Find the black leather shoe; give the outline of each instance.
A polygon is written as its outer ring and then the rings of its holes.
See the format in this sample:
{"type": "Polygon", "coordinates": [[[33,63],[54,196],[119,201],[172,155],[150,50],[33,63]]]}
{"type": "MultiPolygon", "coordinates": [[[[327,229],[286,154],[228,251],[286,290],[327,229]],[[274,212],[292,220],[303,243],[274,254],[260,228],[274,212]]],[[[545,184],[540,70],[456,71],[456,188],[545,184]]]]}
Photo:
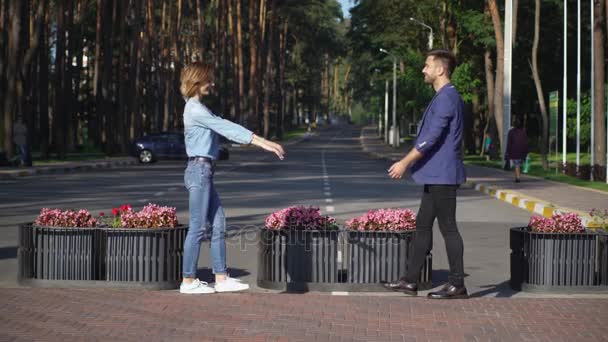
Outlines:
{"type": "Polygon", "coordinates": [[[397,282],[383,284],[383,285],[386,289],[390,289],[390,290],[402,292],[405,294],[411,295],[413,296],[417,296],[417,284],[415,283],[409,283],[402,279],[397,282]]]}
{"type": "Polygon", "coordinates": [[[464,299],[468,298],[467,288],[463,286],[461,287],[457,287],[450,284],[446,284],[440,291],[434,292],[430,292],[427,297],[433,299],[464,299]]]}

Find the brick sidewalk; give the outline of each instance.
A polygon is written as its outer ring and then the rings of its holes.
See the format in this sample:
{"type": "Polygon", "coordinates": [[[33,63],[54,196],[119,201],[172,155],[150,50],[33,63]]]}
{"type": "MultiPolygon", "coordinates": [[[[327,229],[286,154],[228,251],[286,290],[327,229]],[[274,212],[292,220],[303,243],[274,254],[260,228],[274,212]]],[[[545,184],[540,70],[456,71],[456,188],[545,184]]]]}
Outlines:
{"type": "Polygon", "coordinates": [[[254,293],[189,296],[172,291],[161,292],[120,290],[21,289],[1,289],[0,294],[0,340],[26,341],[31,340],[60,341],[83,340],[112,340],[180,341],[191,340],[272,341],[440,341],[605,341],[608,329],[604,321],[608,311],[608,299],[529,299],[479,298],[466,300],[436,301],[421,298],[356,296],[347,297],[313,294],[268,294],[254,293]]]}
{"type": "MultiPolygon", "coordinates": [[[[536,177],[522,175],[522,183],[515,183],[513,173],[502,170],[471,165],[466,165],[467,181],[481,190],[499,199],[541,215],[550,216],[556,210],[576,212],[584,217],[592,208],[608,206],[608,193],[597,190],[583,188],[546,180],[536,177]]],[[[402,158],[409,149],[407,146],[397,149],[387,146],[376,134],[374,127],[364,127],[361,133],[361,143],[364,150],[377,157],[396,161],[402,158]]]]}

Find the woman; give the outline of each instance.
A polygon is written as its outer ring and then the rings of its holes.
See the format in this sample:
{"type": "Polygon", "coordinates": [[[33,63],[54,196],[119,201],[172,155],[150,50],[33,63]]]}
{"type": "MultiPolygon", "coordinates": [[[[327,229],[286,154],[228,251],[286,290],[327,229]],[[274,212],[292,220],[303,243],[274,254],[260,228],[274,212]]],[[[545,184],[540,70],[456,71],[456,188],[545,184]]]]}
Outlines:
{"type": "Polygon", "coordinates": [[[521,175],[521,167],[528,154],[528,140],[526,132],[523,128],[522,120],[518,117],[514,120],[514,126],[508,133],[506,154],[505,159],[510,159],[510,164],[515,167],[515,182],[519,184],[521,175]]]}
{"type": "Polygon", "coordinates": [[[284,156],[284,150],[280,145],[259,137],[243,127],[214,115],[200,100],[208,94],[213,84],[213,70],[210,65],[196,62],[185,67],[181,74],[180,92],[187,99],[183,116],[184,121],[185,141],[188,163],[184,177],[185,185],[189,192],[189,213],[190,217],[188,233],[184,245],[183,268],[183,279],[180,289],[180,293],[197,294],[239,291],[248,289],[249,285],[227,275],[226,260],[225,229],[226,228],[225,215],[213,183],[214,166],[219,154],[219,134],[240,144],[252,144],[274,153],[282,160],[284,156]],[[215,276],[215,288],[196,278],[196,274],[201,242],[207,235],[207,223],[211,224],[211,254],[212,270],[215,276]]]}

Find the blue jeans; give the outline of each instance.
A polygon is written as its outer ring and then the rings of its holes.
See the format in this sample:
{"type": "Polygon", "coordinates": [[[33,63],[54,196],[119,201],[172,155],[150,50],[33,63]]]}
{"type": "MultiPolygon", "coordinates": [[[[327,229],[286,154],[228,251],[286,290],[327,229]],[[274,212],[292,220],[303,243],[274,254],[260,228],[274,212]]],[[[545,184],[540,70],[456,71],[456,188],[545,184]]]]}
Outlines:
{"type": "Polygon", "coordinates": [[[184,176],[185,185],[189,192],[189,214],[190,218],[188,231],[184,245],[183,266],[182,272],[184,277],[195,278],[197,269],[201,243],[208,235],[211,227],[211,235],[210,252],[212,264],[212,270],[214,274],[226,274],[226,246],[225,241],[226,219],[220,200],[213,183],[213,166],[207,162],[199,161],[189,161],[184,176]]]}

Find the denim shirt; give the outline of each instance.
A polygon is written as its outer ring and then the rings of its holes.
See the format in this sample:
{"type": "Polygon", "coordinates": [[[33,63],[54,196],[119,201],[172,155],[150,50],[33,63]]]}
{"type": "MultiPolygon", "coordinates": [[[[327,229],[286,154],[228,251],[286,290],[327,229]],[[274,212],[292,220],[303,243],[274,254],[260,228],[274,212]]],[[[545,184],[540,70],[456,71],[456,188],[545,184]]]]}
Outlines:
{"type": "Polygon", "coordinates": [[[463,184],[466,180],[465,170],[461,155],[461,150],[464,120],[464,104],[460,95],[452,84],[448,83],[437,92],[425,112],[420,124],[415,148],[424,155],[420,160],[416,161],[411,170],[413,180],[419,184],[463,184]]]}
{"type": "Polygon", "coordinates": [[[200,156],[207,157],[216,160],[219,155],[219,134],[232,141],[243,144],[249,144],[253,138],[253,133],[247,129],[230,121],[224,119],[214,114],[203,104],[195,97],[187,99],[183,114],[184,126],[185,144],[188,157],[200,156]]]}

